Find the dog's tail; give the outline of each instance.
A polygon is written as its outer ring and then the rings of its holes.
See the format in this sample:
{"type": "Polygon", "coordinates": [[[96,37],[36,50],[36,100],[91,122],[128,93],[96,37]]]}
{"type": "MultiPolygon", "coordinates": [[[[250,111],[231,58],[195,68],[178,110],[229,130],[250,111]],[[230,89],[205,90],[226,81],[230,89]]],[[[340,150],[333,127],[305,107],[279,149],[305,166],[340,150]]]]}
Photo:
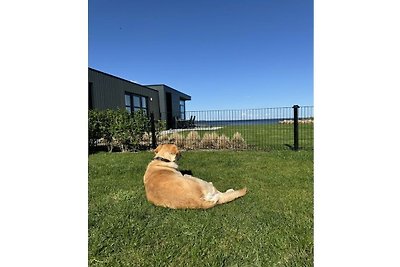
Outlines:
{"type": "Polygon", "coordinates": [[[247,188],[242,188],[244,189],[236,190],[231,190],[233,191],[228,190],[227,192],[221,194],[217,203],[218,204],[223,204],[232,201],[237,198],[244,196],[247,192],[247,188]]]}

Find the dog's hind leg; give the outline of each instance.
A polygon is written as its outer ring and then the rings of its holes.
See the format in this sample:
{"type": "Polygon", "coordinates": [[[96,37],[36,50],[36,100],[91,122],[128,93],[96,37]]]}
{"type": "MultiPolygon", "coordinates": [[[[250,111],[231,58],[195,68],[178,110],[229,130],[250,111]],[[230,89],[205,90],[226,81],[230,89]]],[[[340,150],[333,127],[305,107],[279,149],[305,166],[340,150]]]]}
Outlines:
{"type": "Polygon", "coordinates": [[[227,190],[225,193],[221,193],[219,196],[219,200],[218,200],[217,204],[221,204],[226,203],[232,201],[237,198],[244,196],[247,192],[247,188],[242,188],[244,189],[236,190],[232,190],[231,192],[231,189],[227,190]]]}

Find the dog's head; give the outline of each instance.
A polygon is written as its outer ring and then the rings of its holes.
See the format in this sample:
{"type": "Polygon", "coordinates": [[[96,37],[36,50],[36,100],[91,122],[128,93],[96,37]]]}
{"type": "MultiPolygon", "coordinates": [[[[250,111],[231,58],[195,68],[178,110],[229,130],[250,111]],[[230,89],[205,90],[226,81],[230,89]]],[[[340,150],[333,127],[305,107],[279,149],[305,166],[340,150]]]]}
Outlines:
{"type": "Polygon", "coordinates": [[[181,156],[181,154],[177,146],[173,144],[161,144],[154,150],[155,154],[155,157],[159,157],[170,161],[173,162],[178,161],[181,156]]]}

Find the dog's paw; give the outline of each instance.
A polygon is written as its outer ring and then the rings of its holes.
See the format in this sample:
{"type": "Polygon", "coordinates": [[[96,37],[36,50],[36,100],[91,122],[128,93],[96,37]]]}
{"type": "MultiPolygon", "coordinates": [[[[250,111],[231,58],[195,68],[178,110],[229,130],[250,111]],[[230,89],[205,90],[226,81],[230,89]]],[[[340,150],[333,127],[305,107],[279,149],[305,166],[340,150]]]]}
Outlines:
{"type": "Polygon", "coordinates": [[[232,189],[228,189],[226,192],[226,193],[235,191],[232,189]]]}

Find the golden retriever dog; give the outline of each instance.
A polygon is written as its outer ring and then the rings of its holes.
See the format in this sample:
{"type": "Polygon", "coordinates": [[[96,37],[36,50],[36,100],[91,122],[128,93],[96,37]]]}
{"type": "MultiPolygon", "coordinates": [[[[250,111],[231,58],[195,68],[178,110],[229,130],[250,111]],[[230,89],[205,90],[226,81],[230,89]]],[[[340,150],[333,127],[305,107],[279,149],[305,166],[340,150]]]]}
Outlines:
{"type": "Polygon", "coordinates": [[[217,205],[229,202],[246,194],[247,188],[237,190],[230,189],[223,193],[217,190],[211,182],[207,182],[190,175],[184,175],[178,170],[178,166],[176,162],[180,156],[180,152],[175,144],[164,144],[158,146],[155,150],[155,157],[148,165],[147,169],[144,175],[144,183],[147,200],[155,205],[175,209],[207,209],[217,205]]]}

